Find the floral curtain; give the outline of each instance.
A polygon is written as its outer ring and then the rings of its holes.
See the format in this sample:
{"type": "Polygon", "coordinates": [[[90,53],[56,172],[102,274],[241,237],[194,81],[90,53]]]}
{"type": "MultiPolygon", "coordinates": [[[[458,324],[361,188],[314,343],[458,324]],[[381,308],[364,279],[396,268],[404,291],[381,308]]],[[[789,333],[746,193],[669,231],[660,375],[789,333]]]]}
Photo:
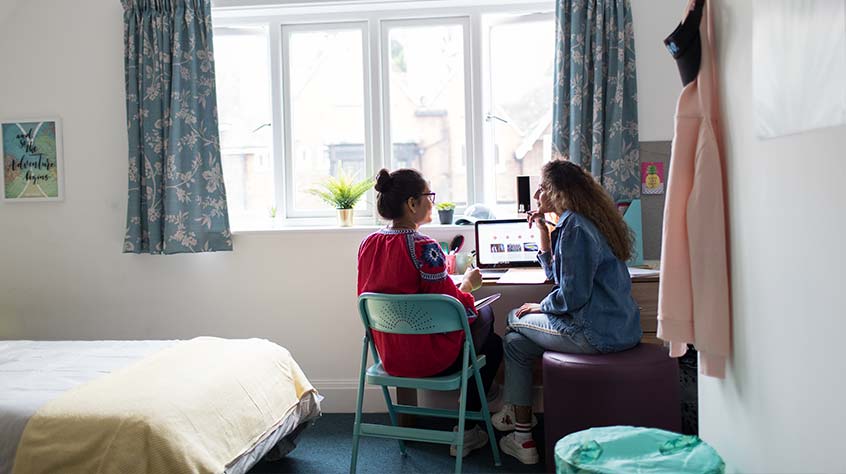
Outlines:
{"type": "Polygon", "coordinates": [[[125,69],[128,140],[129,146],[129,189],[124,252],[162,254],[231,250],[232,245],[221,165],[215,89],[210,0],[122,0],[124,11],[125,69]]]}
{"type": "Polygon", "coordinates": [[[639,154],[635,52],[631,12],[629,0],[557,0],[556,63],[553,122],[553,153],[557,158],[571,160],[592,173],[618,203],[640,197],[639,154]]]}

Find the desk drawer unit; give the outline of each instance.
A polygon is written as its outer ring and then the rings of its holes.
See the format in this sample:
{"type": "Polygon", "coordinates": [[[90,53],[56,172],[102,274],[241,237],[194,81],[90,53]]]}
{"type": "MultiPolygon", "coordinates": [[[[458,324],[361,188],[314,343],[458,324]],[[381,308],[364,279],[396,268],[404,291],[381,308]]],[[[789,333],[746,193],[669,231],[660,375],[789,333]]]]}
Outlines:
{"type": "Polygon", "coordinates": [[[632,282],[632,295],[639,307],[641,315],[641,324],[643,333],[642,342],[661,343],[656,337],[657,327],[658,282],[657,279],[634,279],[632,282]]]}

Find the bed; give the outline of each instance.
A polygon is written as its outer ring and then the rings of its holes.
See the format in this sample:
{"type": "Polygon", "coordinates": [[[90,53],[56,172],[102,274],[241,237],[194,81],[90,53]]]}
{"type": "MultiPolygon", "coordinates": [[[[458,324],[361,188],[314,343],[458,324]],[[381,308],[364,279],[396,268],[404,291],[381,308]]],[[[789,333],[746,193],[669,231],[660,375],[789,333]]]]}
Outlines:
{"type": "Polygon", "coordinates": [[[171,472],[243,474],[268,453],[279,457],[293,448],[295,436],[312,420],[320,415],[320,397],[286,349],[263,339],[232,340],[206,337],[183,341],[0,341],[0,474],[119,472],[126,473],[171,472]]]}

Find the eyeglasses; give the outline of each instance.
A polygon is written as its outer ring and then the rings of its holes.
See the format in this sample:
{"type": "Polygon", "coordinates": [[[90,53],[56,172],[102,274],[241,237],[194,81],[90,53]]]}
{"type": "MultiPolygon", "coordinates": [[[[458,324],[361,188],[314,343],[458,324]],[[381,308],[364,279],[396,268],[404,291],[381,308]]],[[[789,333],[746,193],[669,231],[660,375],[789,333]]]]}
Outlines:
{"type": "Polygon", "coordinates": [[[422,193],[421,196],[427,196],[431,203],[435,204],[436,193],[434,192],[431,192],[427,193],[422,193]]]}

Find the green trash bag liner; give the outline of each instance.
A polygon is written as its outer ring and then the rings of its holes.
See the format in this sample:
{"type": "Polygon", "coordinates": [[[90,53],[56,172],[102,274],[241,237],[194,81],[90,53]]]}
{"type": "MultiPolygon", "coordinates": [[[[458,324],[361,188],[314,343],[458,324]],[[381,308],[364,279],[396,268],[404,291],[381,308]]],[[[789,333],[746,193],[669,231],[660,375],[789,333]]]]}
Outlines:
{"type": "Polygon", "coordinates": [[[725,463],[713,448],[696,436],[680,434],[660,429],[625,426],[613,426],[609,427],[593,428],[568,435],[557,442],[555,448],[556,474],[623,474],[627,473],[648,474],[724,474],[725,463]]]}

